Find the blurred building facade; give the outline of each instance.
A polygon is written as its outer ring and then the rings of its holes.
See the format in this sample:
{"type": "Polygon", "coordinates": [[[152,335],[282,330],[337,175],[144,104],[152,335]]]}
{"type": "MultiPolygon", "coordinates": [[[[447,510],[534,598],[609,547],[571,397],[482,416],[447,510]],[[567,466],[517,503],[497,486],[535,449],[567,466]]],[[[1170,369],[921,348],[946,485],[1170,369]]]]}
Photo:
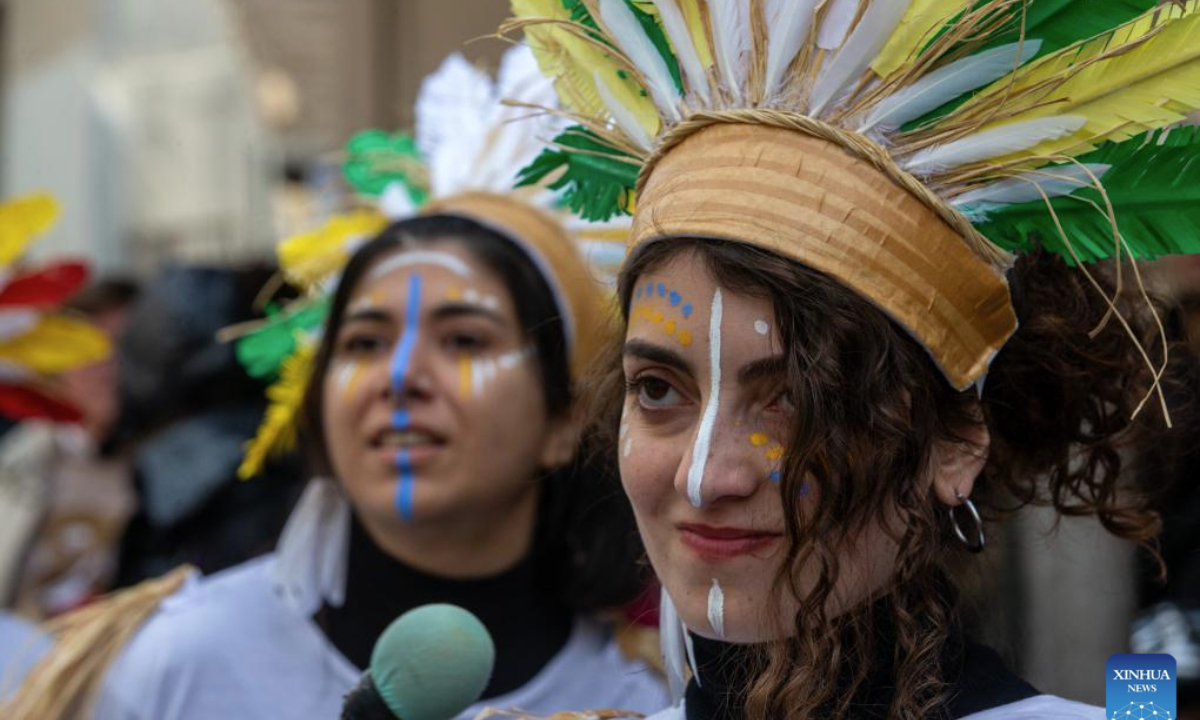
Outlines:
{"type": "Polygon", "coordinates": [[[43,254],[71,253],[89,256],[101,269],[147,273],[171,260],[225,264],[268,256],[282,228],[278,216],[285,168],[336,167],[336,151],[355,131],[371,127],[398,129],[411,126],[411,106],[421,79],[450,52],[460,48],[471,60],[493,65],[505,46],[490,36],[507,13],[507,3],[494,0],[0,0],[0,193],[7,196],[43,189],[55,194],[64,206],[61,222],[38,249],[43,254]]]}

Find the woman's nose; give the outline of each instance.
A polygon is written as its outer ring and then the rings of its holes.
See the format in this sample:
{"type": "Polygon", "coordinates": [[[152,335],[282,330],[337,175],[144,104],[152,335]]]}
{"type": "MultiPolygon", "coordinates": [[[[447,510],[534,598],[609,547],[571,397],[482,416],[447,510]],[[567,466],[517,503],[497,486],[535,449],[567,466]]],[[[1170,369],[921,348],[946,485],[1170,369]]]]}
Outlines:
{"type": "Polygon", "coordinates": [[[737,428],[730,423],[718,423],[708,435],[699,427],[675,479],[675,489],[694,505],[700,507],[723,501],[752,496],[766,481],[767,471],[748,442],[740,442],[737,428]]]}

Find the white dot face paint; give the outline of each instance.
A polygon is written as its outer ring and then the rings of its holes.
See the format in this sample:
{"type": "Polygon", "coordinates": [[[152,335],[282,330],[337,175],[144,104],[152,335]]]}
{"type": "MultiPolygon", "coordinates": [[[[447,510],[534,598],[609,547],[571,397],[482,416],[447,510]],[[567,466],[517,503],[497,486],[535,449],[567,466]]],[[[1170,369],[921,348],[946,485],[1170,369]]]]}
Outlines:
{"type": "Polygon", "coordinates": [[[770,325],[764,320],[759,320],[755,321],[754,326],[755,332],[760,335],[765,336],[770,332],[770,325]]]}
{"type": "Polygon", "coordinates": [[[703,504],[701,490],[710,449],[712,434],[719,409],[721,382],[721,325],[723,313],[722,294],[718,287],[713,296],[709,328],[710,350],[709,354],[710,372],[710,391],[703,412],[692,452],[692,459],[688,473],[688,496],[692,505],[698,508],[703,504]]]}
{"type": "Polygon", "coordinates": [[[474,396],[478,396],[485,392],[488,386],[498,377],[500,373],[512,371],[526,361],[532,354],[532,348],[528,347],[522,350],[506,353],[496,358],[482,358],[474,360],[470,365],[471,379],[471,388],[474,396]]]}
{"type": "Polygon", "coordinates": [[[711,629],[717,639],[724,639],[725,635],[724,618],[724,613],[725,599],[723,591],[718,580],[713,578],[708,597],[708,618],[711,629]]]}
{"type": "Polygon", "coordinates": [[[402,269],[417,266],[433,266],[440,267],[449,271],[461,278],[469,279],[473,273],[467,263],[457,256],[445,252],[416,250],[403,250],[381,261],[371,270],[366,279],[372,280],[402,269]]]}
{"type": "Polygon", "coordinates": [[[632,438],[626,438],[624,443],[623,454],[624,457],[629,457],[632,452],[632,438]]]}

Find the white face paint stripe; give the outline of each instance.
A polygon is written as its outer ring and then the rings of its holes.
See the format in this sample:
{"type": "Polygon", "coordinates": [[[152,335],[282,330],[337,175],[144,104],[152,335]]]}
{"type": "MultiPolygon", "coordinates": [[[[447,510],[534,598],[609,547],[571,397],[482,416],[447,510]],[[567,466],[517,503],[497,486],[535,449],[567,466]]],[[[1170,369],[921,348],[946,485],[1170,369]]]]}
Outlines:
{"type": "Polygon", "coordinates": [[[713,429],[718,411],[721,379],[721,327],[723,308],[721,291],[718,289],[714,294],[711,311],[709,331],[710,351],[710,390],[709,397],[702,416],[695,443],[693,447],[692,460],[688,473],[688,494],[690,502],[696,507],[702,507],[701,488],[705,472],[713,429]]]}
{"type": "Polygon", "coordinates": [[[708,600],[708,618],[711,628],[718,639],[723,639],[725,635],[724,624],[724,594],[717,579],[714,577],[710,590],[708,600]]]}
{"type": "Polygon", "coordinates": [[[432,265],[442,267],[463,278],[470,278],[472,274],[470,267],[461,259],[448,253],[435,251],[401,251],[384,260],[369,272],[368,279],[374,279],[403,268],[420,265],[432,265]]]}

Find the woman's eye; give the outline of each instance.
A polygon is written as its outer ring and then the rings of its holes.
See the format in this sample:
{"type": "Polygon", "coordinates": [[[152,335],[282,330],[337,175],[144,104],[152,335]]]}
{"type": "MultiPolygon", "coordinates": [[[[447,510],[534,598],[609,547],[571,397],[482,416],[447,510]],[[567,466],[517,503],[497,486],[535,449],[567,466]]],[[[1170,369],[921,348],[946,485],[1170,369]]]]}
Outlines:
{"type": "Polygon", "coordinates": [[[357,355],[371,354],[386,350],[387,346],[387,340],[381,336],[369,334],[354,334],[345,338],[341,344],[342,351],[350,354],[357,355]]]}
{"type": "Polygon", "coordinates": [[[448,349],[455,353],[479,354],[488,348],[488,340],[481,335],[470,333],[450,333],[445,340],[445,344],[448,349]]]}
{"type": "Polygon", "coordinates": [[[639,404],[644,408],[653,410],[672,407],[683,403],[683,396],[667,381],[657,377],[649,376],[635,379],[630,385],[630,389],[636,392],[639,404]]]}
{"type": "Polygon", "coordinates": [[[776,396],[768,405],[765,409],[769,412],[779,413],[790,416],[794,414],[795,408],[790,392],[784,391],[776,396]]]}

